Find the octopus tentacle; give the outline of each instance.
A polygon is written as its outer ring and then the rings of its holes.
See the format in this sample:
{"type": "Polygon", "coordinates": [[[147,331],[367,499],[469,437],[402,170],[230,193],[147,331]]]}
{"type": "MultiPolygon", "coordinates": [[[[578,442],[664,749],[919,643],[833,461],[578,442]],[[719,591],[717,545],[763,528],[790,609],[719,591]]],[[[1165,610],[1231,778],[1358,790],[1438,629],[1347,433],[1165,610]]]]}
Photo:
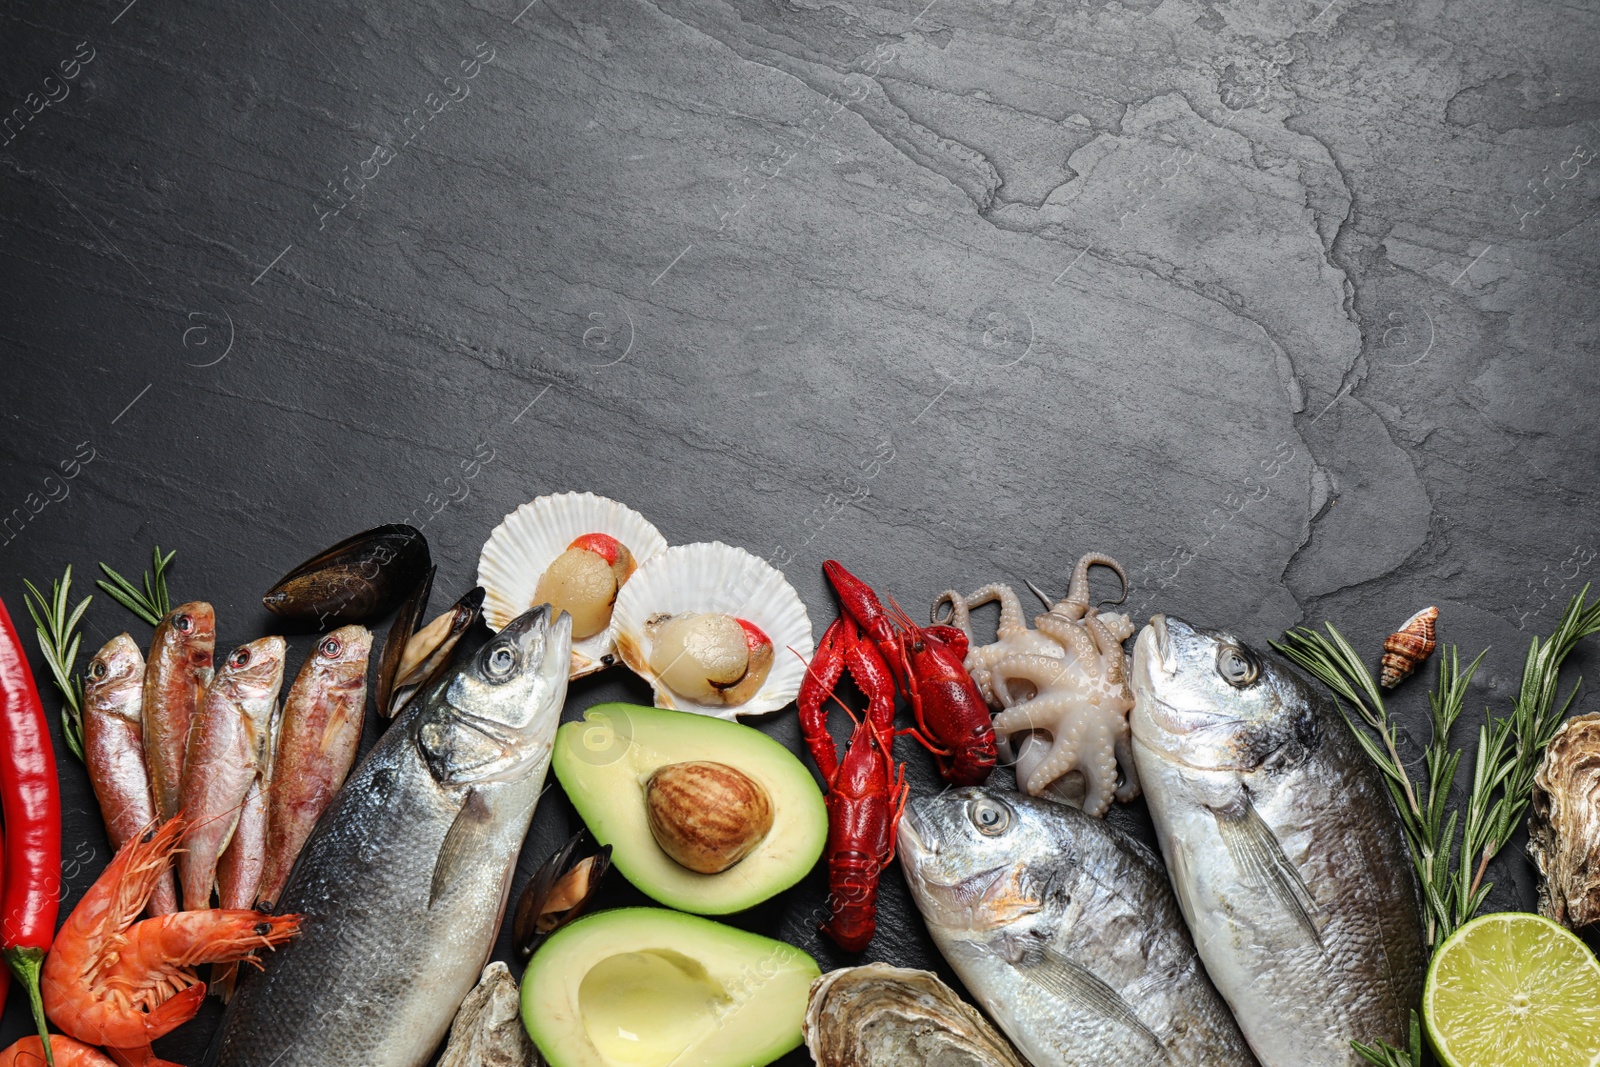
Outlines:
{"type": "Polygon", "coordinates": [[[1102,553],[1087,553],[1079,558],[1072,575],[1066,600],[1070,603],[1088,608],[1089,600],[1088,572],[1091,566],[1098,565],[1105,566],[1111,569],[1117,574],[1122,585],[1122,592],[1118,599],[1111,603],[1122,603],[1126,598],[1129,587],[1129,579],[1121,565],[1109,556],[1102,553]]]}
{"type": "Polygon", "coordinates": [[[1097,676],[1101,674],[1101,654],[1092,637],[1083,625],[1062,618],[1050,612],[1036,617],[1035,626],[1039,632],[1057,641],[1067,651],[1069,660],[1081,665],[1085,671],[1097,676]]]}

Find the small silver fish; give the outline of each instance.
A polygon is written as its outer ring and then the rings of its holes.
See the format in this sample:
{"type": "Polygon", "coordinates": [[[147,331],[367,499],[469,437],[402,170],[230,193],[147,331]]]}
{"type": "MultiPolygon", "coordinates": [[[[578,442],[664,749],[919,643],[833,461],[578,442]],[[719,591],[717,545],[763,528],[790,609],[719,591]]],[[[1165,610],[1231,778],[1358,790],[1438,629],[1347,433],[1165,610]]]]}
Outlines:
{"type": "Polygon", "coordinates": [[[911,801],[899,826],[898,851],[913,896],[938,948],[969,990],[1034,1067],[1193,1065],[1197,1067],[1253,1067],[1255,1061],[1221,997],[1208,980],[1158,860],[1147,848],[1100,820],[1069,806],[1016,793],[969,787],[911,801]]]}
{"type": "Polygon", "coordinates": [[[279,903],[279,911],[303,914],[300,936],[263,960],[265,972],[243,975],[208,1061],[214,1067],[420,1067],[428,1063],[488,958],[503,915],[513,870],[542,789],[567,687],[570,662],[570,617],[551,620],[548,605],[521,615],[475,650],[463,645],[440,681],[417,696],[345,782],[307,840],[279,903]]]}
{"type": "Polygon", "coordinates": [[[1419,1004],[1426,965],[1420,895],[1397,813],[1385,786],[1328,697],[1287,664],[1253,650],[1233,636],[1158,614],[1138,636],[1131,681],[1136,703],[1130,720],[1137,768],[1179,901],[1208,970],[1265,1067],[1343,1067],[1363,1063],[1349,1042],[1405,1044],[1410,1010],[1419,1004]]]}

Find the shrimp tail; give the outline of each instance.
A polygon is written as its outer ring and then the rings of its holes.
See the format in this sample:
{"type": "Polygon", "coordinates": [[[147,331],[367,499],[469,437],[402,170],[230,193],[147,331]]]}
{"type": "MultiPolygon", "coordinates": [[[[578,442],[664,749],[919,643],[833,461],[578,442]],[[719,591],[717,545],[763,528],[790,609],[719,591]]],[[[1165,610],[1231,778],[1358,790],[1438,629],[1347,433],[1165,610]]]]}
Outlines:
{"type": "Polygon", "coordinates": [[[180,1065],[156,1057],[148,1044],[140,1047],[126,1049],[110,1048],[106,1050],[107,1055],[116,1063],[117,1067],[180,1067],[180,1065]]]}
{"type": "Polygon", "coordinates": [[[143,1015],[144,1027],[143,1044],[147,1046],[149,1042],[164,1036],[190,1020],[199,1012],[205,997],[205,985],[200,983],[183,990],[143,1015]]]}

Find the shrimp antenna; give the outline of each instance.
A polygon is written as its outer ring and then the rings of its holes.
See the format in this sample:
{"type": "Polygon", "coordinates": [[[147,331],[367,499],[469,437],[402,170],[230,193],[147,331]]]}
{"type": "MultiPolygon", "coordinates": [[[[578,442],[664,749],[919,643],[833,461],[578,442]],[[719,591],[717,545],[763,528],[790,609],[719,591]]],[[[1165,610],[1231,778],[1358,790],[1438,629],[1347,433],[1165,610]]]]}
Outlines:
{"type": "Polygon", "coordinates": [[[1035,584],[1030,580],[1025,582],[1028,587],[1043,603],[1047,609],[1052,608],[1055,602],[1035,584]]]}

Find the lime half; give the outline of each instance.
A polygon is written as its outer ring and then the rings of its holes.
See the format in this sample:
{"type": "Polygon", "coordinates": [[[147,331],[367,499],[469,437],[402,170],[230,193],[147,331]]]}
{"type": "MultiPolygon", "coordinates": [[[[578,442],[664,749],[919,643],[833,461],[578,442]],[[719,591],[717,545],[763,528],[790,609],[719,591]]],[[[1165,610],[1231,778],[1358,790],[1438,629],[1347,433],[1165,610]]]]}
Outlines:
{"type": "Polygon", "coordinates": [[[1511,912],[1486,915],[1464,925],[1441,946],[1429,967],[1422,1005],[1429,1036],[1440,1058],[1451,1067],[1600,1067],[1600,963],[1581,941],[1559,925],[1535,914],[1511,912]]]}

